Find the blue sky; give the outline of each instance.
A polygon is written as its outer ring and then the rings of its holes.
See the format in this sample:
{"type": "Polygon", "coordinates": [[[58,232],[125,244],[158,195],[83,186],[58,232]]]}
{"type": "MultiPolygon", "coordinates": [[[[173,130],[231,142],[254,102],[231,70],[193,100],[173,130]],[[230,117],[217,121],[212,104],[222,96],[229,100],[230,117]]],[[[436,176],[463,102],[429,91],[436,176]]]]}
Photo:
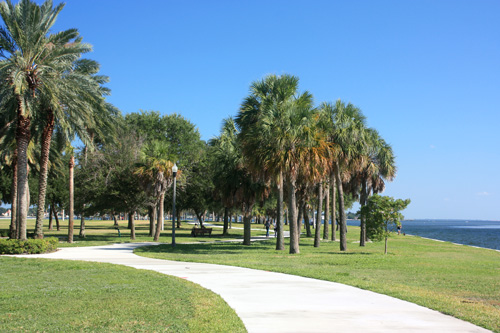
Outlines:
{"type": "Polygon", "coordinates": [[[405,211],[406,218],[443,218],[500,220],[500,178],[497,172],[500,161],[499,109],[500,105],[500,2],[496,0],[342,1],[233,1],[190,1],[68,0],[53,31],[75,27],[95,50],[87,56],[101,63],[102,73],[111,77],[112,96],[108,99],[125,114],[141,110],[157,110],[164,114],[179,113],[196,125],[205,141],[217,135],[223,118],[235,115],[252,82],[270,74],[292,74],[300,77],[300,88],[312,92],[316,103],[340,99],[354,104],[362,109],[368,121],[392,145],[397,157],[398,175],[383,194],[401,198],[409,198],[413,201],[405,211]]]}

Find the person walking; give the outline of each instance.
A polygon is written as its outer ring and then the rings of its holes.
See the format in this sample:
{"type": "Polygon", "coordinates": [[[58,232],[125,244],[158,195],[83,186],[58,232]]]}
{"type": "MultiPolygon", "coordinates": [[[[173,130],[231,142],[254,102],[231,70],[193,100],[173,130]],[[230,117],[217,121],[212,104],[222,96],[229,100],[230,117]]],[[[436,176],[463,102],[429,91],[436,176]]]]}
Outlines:
{"type": "Polygon", "coordinates": [[[270,222],[268,218],[265,223],[266,232],[266,236],[268,239],[269,235],[270,222]]]}

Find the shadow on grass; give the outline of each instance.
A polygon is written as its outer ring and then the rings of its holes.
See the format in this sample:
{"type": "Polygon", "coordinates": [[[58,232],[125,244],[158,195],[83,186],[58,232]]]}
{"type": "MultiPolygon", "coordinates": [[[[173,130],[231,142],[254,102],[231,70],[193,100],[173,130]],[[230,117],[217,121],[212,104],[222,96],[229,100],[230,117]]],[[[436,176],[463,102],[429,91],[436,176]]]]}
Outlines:
{"type": "Polygon", "coordinates": [[[136,252],[163,253],[191,254],[200,255],[208,255],[221,254],[228,255],[233,254],[238,255],[242,253],[242,251],[260,251],[268,249],[268,246],[253,243],[249,246],[243,246],[240,242],[232,243],[217,242],[217,243],[184,244],[176,244],[174,249],[170,244],[166,244],[147,246],[136,249],[136,252]]]}

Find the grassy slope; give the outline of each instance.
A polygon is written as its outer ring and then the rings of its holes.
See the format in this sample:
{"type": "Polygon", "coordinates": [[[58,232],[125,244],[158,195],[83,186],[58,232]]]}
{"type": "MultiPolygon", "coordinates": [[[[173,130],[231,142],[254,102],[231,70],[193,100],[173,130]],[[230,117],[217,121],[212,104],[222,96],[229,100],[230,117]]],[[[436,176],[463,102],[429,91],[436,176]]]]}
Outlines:
{"type": "Polygon", "coordinates": [[[245,332],[243,324],[232,309],[217,295],[190,282],[158,273],[109,264],[53,260],[0,257],[0,331],[116,331],[223,332],[245,332]]]}

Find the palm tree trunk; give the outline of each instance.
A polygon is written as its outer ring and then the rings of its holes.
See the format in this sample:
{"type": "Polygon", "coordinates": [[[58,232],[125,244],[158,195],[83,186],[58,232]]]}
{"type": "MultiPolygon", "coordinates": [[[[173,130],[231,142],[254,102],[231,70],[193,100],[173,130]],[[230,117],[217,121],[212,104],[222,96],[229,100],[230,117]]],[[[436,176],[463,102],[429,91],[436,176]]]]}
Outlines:
{"type": "Polygon", "coordinates": [[[150,206],[148,207],[149,225],[149,236],[152,237],[154,236],[154,232],[155,230],[154,225],[155,227],[156,213],[156,206],[150,206]]]}
{"type": "Polygon", "coordinates": [[[332,227],[332,231],[331,240],[334,241],[336,240],[336,195],[337,191],[335,177],[333,173],[330,178],[331,178],[332,197],[331,202],[332,202],[331,213],[332,227]]]}
{"type": "Polygon", "coordinates": [[[321,224],[322,218],[323,198],[323,185],[321,181],[318,185],[318,199],[317,214],[315,231],[314,246],[315,247],[319,247],[320,245],[320,238],[321,224]]]}
{"type": "Polygon", "coordinates": [[[12,196],[11,213],[10,236],[11,239],[17,239],[18,234],[17,211],[17,194],[18,196],[17,189],[17,160],[15,157],[13,164],[13,168],[12,191],[12,196]]]}
{"type": "MultiPolygon", "coordinates": [[[[366,236],[366,221],[365,219],[362,215],[360,218],[360,246],[365,246],[366,236]]],[[[360,196],[360,203],[361,207],[365,206],[366,205],[367,195],[367,187],[366,180],[363,176],[362,185],[360,196]]]]}
{"type": "Polygon", "coordinates": [[[181,228],[181,212],[182,211],[178,210],[176,212],[176,220],[177,228],[181,228]]]}
{"type": "Polygon", "coordinates": [[[343,193],[342,182],[340,174],[340,170],[337,161],[334,164],[334,169],[339,197],[339,203],[340,231],[339,229],[340,237],[340,251],[347,251],[347,245],[346,234],[347,232],[346,217],[344,205],[344,197],[343,193]]]}
{"type": "Polygon", "coordinates": [[[304,203],[304,209],[303,207],[304,213],[304,222],[306,230],[306,237],[310,237],[312,236],[310,222],[309,209],[308,211],[307,203],[304,203]]]}
{"type": "Polygon", "coordinates": [[[154,240],[155,242],[159,240],[160,234],[162,227],[163,223],[161,222],[164,221],[164,201],[165,193],[163,190],[162,193],[160,195],[159,207],[158,218],[156,226],[156,231],[154,236],[154,240]]]}
{"type": "Polygon", "coordinates": [[[299,244],[297,234],[298,230],[297,225],[297,216],[296,193],[296,185],[294,179],[290,179],[288,182],[288,209],[289,219],[288,219],[290,231],[290,247],[289,254],[296,254],[300,253],[299,244]]]}
{"type": "Polygon", "coordinates": [[[228,231],[228,223],[229,225],[228,218],[229,210],[226,206],[224,209],[224,215],[223,222],[224,220],[223,229],[223,235],[227,235],[228,231]]]}
{"type": "Polygon", "coordinates": [[[47,185],[48,169],[50,148],[51,142],[54,126],[54,114],[51,110],[47,110],[47,121],[43,130],[42,135],[41,149],[40,166],[39,182],[38,191],[39,189],[38,198],[38,203],[34,236],[34,238],[41,239],[43,238],[43,221],[45,208],[45,204],[47,185]]]}
{"type": "Polygon", "coordinates": [[[49,207],[49,225],[48,227],[51,232],[53,229],[53,218],[52,209],[53,208],[49,207]]]}
{"type": "Polygon", "coordinates": [[[325,186],[325,217],[323,233],[323,239],[328,241],[329,237],[329,224],[330,196],[330,185],[328,181],[325,186]]]}
{"type": "Polygon", "coordinates": [[[130,212],[129,215],[129,223],[131,226],[131,231],[130,238],[131,240],[135,240],[135,223],[134,218],[135,212],[130,212]]]}
{"type": "Polygon", "coordinates": [[[74,160],[74,156],[72,154],[69,164],[69,211],[68,234],[68,243],[73,243],[74,221],[74,164],[75,164],[74,160]]]}
{"type": "Polygon", "coordinates": [[[244,222],[244,238],[243,245],[251,245],[251,213],[253,206],[254,205],[251,205],[245,204],[244,211],[243,224],[244,222]]]}
{"type": "Polygon", "coordinates": [[[277,220],[276,224],[277,230],[276,251],[277,250],[281,251],[285,249],[284,243],[283,222],[283,174],[284,173],[280,172],[277,186],[278,188],[277,212],[277,220]]]}
{"type": "Polygon", "coordinates": [[[299,201],[298,208],[297,226],[297,238],[300,243],[301,229],[302,222],[303,216],[303,209],[304,205],[299,201]]]}
{"type": "Polygon", "coordinates": [[[26,117],[24,114],[24,107],[20,96],[17,96],[18,104],[17,127],[16,133],[17,149],[17,164],[18,170],[17,187],[18,191],[17,200],[18,200],[17,207],[17,221],[18,229],[17,227],[18,239],[23,240],[27,240],[27,223],[28,201],[28,194],[27,190],[28,186],[28,168],[27,151],[30,138],[30,127],[31,121],[30,117],[26,117]]]}

